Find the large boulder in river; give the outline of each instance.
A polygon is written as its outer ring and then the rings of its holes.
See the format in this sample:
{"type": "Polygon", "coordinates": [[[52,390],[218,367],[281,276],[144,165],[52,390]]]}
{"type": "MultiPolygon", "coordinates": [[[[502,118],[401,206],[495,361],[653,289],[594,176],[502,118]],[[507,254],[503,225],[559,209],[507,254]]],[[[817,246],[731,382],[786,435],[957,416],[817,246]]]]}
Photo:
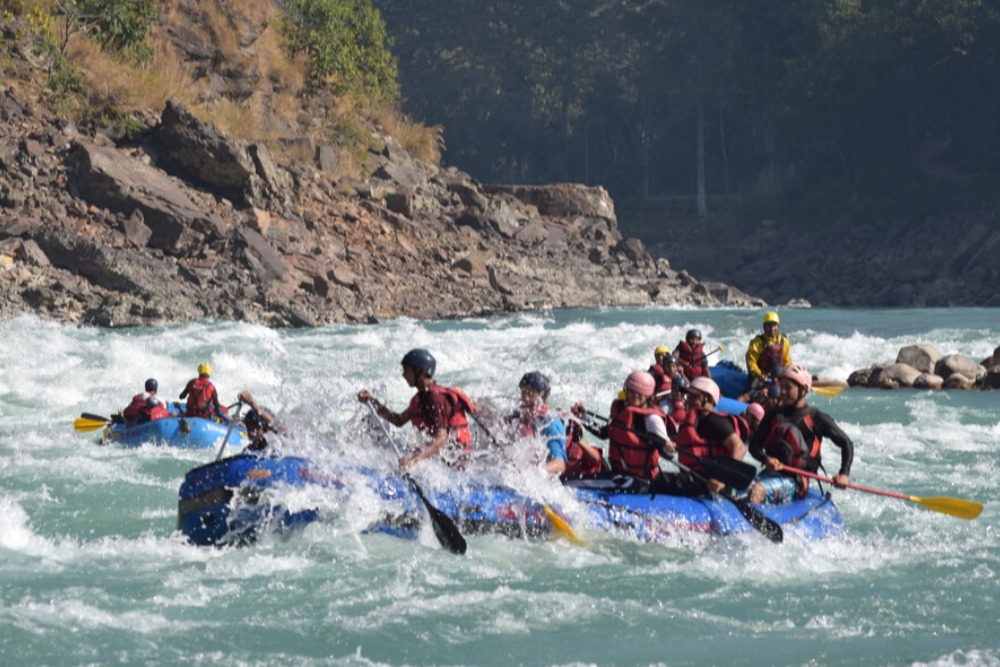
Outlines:
{"type": "Polygon", "coordinates": [[[938,349],[931,345],[927,344],[918,344],[902,347],[899,351],[896,359],[896,363],[906,364],[921,372],[930,373],[934,371],[937,361],[941,359],[943,355],[938,349]]]}
{"type": "Polygon", "coordinates": [[[930,373],[922,373],[913,381],[913,387],[916,389],[926,389],[939,390],[943,388],[944,382],[944,378],[930,373]]]}
{"type": "Polygon", "coordinates": [[[947,381],[952,374],[960,374],[964,377],[973,381],[980,376],[986,374],[986,368],[964,355],[956,354],[952,354],[943,357],[936,363],[934,373],[945,378],[947,387],[947,381]]]}
{"type": "Polygon", "coordinates": [[[917,378],[921,376],[921,371],[906,363],[895,363],[886,368],[883,372],[901,386],[912,386],[917,378]]]}

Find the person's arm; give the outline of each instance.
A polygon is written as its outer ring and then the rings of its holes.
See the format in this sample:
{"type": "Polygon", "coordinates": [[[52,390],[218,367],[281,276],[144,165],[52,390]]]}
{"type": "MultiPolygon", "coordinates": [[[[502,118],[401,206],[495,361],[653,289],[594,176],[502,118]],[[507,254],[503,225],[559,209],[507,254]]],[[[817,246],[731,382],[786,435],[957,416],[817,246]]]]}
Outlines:
{"type": "Polygon", "coordinates": [[[763,349],[763,342],[760,336],[756,336],[750,343],[746,352],[745,361],[749,375],[753,378],[764,376],[758,365],[758,360],[763,349]]]}
{"type": "Polygon", "coordinates": [[[838,474],[834,476],[834,485],[840,488],[845,488],[850,482],[849,478],[853,459],[853,442],[842,430],[830,416],[817,410],[814,419],[816,427],[816,434],[831,441],[841,449],[841,464],[838,474]]]}
{"type": "Polygon", "coordinates": [[[402,413],[397,413],[393,411],[376,399],[366,390],[362,389],[357,396],[358,401],[362,403],[366,403],[370,402],[374,407],[378,415],[395,426],[400,427],[406,424],[412,418],[407,409],[402,413]]]}
{"type": "Polygon", "coordinates": [[[544,466],[546,471],[554,474],[560,474],[565,470],[567,461],[565,428],[561,419],[552,419],[545,427],[542,431],[542,435],[548,438],[546,444],[548,451],[546,461],[544,466]]]}
{"type": "Polygon", "coordinates": [[[771,425],[773,420],[773,412],[767,412],[756,430],[749,441],[748,448],[750,455],[756,460],[762,463],[767,459],[764,449],[765,440],[771,429],[771,425]]]}
{"type": "Polygon", "coordinates": [[[447,444],[449,432],[447,428],[438,428],[434,432],[430,443],[422,449],[413,455],[408,457],[404,456],[399,459],[400,466],[408,467],[412,467],[422,460],[429,458],[435,455],[447,444]]]}
{"type": "Polygon", "coordinates": [[[190,380],[188,383],[179,395],[179,399],[182,400],[186,398],[190,392],[192,387],[192,383],[190,380]]]}

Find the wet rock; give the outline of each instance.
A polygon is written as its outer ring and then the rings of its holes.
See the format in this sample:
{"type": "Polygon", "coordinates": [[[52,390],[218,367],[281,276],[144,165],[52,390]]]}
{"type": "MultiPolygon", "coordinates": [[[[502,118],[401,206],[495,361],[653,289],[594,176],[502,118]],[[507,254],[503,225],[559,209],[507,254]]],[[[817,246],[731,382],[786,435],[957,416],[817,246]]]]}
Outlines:
{"type": "Polygon", "coordinates": [[[930,373],[934,372],[935,366],[942,356],[941,352],[933,346],[928,344],[917,344],[902,347],[899,351],[896,360],[897,363],[906,364],[923,373],[930,373]]]}

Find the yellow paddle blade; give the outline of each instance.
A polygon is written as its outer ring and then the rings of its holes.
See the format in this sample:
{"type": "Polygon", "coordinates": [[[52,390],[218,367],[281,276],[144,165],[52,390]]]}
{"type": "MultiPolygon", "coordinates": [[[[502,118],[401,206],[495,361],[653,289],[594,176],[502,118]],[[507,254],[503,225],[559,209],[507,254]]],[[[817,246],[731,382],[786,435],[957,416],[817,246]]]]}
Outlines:
{"type": "Polygon", "coordinates": [[[74,428],[76,432],[91,432],[102,428],[108,425],[108,421],[103,421],[88,419],[83,417],[79,417],[74,422],[74,428]]]}
{"type": "Polygon", "coordinates": [[[841,386],[817,386],[813,385],[812,391],[826,397],[835,397],[840,395],[844,391],[845,387],[841,386]]]}
{"type": "Polygon", "coordinates": [[[556,532],[560,533],[568,539],[573,544],[579,546],[584,545],[581,539],[577,536],[568,523],[546,504],[543,504],[543,508],[546,513],[556,532]]]}
{"type": "Polygon", "coordinates": [[[923,498],[915,496],[910,496],[909,500],[917,503],[932,511],[943,513],[959,518],[970,520],[978,517],[983,510],[984,506],[980,503],[973,501],[947,497],[935,497],[923,498]]]}

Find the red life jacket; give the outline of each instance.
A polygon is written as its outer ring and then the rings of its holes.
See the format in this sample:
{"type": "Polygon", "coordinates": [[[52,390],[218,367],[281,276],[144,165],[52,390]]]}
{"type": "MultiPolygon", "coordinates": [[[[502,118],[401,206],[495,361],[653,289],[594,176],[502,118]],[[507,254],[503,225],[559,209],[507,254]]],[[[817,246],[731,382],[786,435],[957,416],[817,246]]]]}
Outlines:
{"type": "Polygon", "coordinates": [[[187,398],[185,414],[189,417],[193,417],[208,418],[215,414],[214,403],[211,399],[216,390],[209,377],[200,377],[189,383],[190,391],[187,398]]]}
{"type": "Polygon", "coordinates": [[[704,347],[702,343],[697,343],[692,346],[686,341],[681,341],[677,348],[677,355],[680,359],[688,364],[684,369],[687,376],[691,379],[704,375],[704,367],[705,360],[704,347]]]}
{"type": "MultiPolygon", "coordinates": [[[[432,382],[426,393],[439,393],[444,394],[452,408],[452,414],[448,417],[447,426],[450,435],[469,452],[472,447],[472,437],[467,415],[473,411],[472,401],[459,389],[444,387],[432,382]]],[[[428,416],[423,407],[422,393],[418,392],[411,400],[408,409],[412,422],[417,429],[423,432],[427,430],[428,416]]]]}
{"type": "MultiPolygon", "coordinates": [[[[696,472],[705,473],[704,468],[699,460],[692,457],[707,458],[724,458],[729,457],[730,453],[723,442],[707,440],[697,433],[698,411],[691,410],[684,421],[680,426],[675,440],[679,462],[696,472]]],[[[732,420],[735,431],[740,434],[740,428],[737,418],[732,415],[719,412],[718,414],[732,420]]]]}
{"type": "MultiPolygon", "coordinates": [[[[809,408],[799,420],[793,421],[786,419],[779,413],[774,414],[770,430],[765,438],[763,448],[766,454],[786,464],[815,473],[819,468],[820,462],[821,438],[815,434],[815,409],[809,408]]],[[[796,476],[799,497],[805,495],[809,485],[809,477],[796,476]]]]}
{"type": "Polygon", "coordinates": [[[611,406],[608,428],[609,446],[609,458],[613,471],[625,473],[646,479],[654,479],[659,473],[658,466],[660,455],[656,446],[643,439],[637,434],[645,432],[645,416],[654,415],[664,419],[664,413],[657,407],[638,408],[627,404],[624,400],[615,400],[611,406]]]}
{"type": "Polygon", "coordinates": [[[150,400],[154,397],[147,392],[134,395],[129,405],[123,412],[124,417],[130,421],[142,423],[166,417],[169,414],[165,406],[158,400],[150,400]]]}
{"type": "Polygon", "coordinates": [[[585,474],[592,474],[601,472],[603,468],[602,462],[592,460],[579,444],[583,436],[583,430],[579,422],[568,419],[564,421],[566,428],[566,447],[567,459],[566,468],[560,477],[565,478],[585,474]]]}
{"type": "Polygon", "coordinates": [[[654,364],[649,367],[648,372],[653,376],[656,383],[654,393],[657,396],[665,393],[671,391],[672,385],[672,380],[658,364],[654,364]]]}
{"type": "MultiPolygon", "coordinates": [[[[779,369],[782,365],[785,338],[784,334],[780,334],[776,343],[765,345],[757,361],[758,367],[764,375],[771,375],[778,367],[779,369]]],[[[766,337],[761,333],[761,337],[765,338],[766,343],[766,337]]]]}

